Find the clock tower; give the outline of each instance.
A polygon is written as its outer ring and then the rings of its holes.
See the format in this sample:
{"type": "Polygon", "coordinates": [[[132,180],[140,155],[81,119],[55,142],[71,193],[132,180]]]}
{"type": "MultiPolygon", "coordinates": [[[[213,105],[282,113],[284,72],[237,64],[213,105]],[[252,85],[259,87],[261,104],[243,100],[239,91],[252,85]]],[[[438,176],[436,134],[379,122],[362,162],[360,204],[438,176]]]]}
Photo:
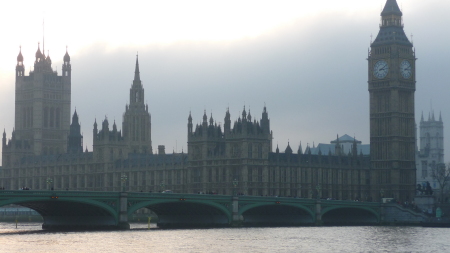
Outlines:
{"type": "Polygon", "coordinates": [[[371,191],[370,195],[375,202],[384,197],[388,197],[403,201],[413,200],[415,192],[415,124],[414,97],[416,80],[415,61],[416,63],[415,52],[403,29],[402,14],[396,0],[388,0],[381,14],[380,30],[376,38],[371,45],[368,58],[368,88],[370,96],[370,138],[371,170],[370,179],[371,191]]]}

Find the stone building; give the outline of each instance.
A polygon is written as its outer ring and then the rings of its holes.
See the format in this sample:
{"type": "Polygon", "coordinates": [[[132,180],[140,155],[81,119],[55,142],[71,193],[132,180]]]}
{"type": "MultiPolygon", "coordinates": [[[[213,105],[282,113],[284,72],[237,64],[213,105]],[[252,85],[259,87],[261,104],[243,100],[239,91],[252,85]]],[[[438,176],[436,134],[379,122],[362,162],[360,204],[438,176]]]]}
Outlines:
{"type": "Polygon", "coordinates": [[[370,182],[372,187],[371,194],[374,199],[386,196],[404,200],[413,198],[415,194],[416,169],[415,164],[415,128],[414,95],[416,86],[415,51],[412,44],[407,37],[403,29],[402,13],[396,0],[388,0],[381,14],[380,30],[376,38],[371,45],[368,57],[368,85],[370,97],[370,151],[372,172],[370,182]]]}
{"type": "Polygon", "coordinates": [[[428,117],[428,120],[424,120],[423,113],[422,114],[419,127],[419,134],[420,146],[416,153],[417,179],[417,184],[425,185],[429,182],[432,188],[436,189],[440,188],[439,184],[433,179],[431,170],[437,166],[440,166],[444,164],[444,147],[443,143],[444,139],[444,128],[441,115],[439,115],[439,119],[437,121],[435,118],[434,112],[431,112],[428,117]]]}
{"type": "Polygon", "coordinates": [[[9,140],[3,133],[3,166],[0,170],[0,185],[8,189],[27,187],[34,189],[55,189],[109,191],[161,191],[169,188],[175,192],[289,196],[313,198],[355,199],[378,201],[382,197],[393,197],[403,200],[413,199],[415,187],[414,128],[415,54],[403,31],[402,14],[395,0],[387,0],[382,16],[380,31],[369,52],[370,134],[371,138],[370,155],[362,151],[361,143],[354,138],[348,151],[344,149],[338,138],[334,144],[334,150],[319,150],[313,154],[308,146],[304,152],[300,146],[295,154],[289,144],[282,153],[277,146],[273,153],[272,140],[273,135],[267,110],[264,106],[260,119],[256,119],[244,108],[241,116],[232,124],[229,110],[226,111],[223,126],[217,124],[212,115],[208,118],[205,111],[201,123],[194,127],[192,115],[189,114],[187,127],[188,141],[188,152],[166,154],[163,146],[158,146],[158,154],[153,152],[151,138],[151,119],[148,108],[144,103],[144,91],[140,78],[139,63],[137,58],[134,79],[130,89],[130,104],[125,106],[121,131],[113,121],[111,130],[109,121],[106,117],[99,127],[95,119],[93,130],[93,152],[83,151],[78,114],[74,112],[70,127],[70,89],[71,67],[68,53],[64,56],[63,75],[59,76],[51,70],[50,59],[37,52],[34,72],[30,72],[30,76],[24,76],[22,54],[18,56],[16,80],[16,128],[9,140]]]}

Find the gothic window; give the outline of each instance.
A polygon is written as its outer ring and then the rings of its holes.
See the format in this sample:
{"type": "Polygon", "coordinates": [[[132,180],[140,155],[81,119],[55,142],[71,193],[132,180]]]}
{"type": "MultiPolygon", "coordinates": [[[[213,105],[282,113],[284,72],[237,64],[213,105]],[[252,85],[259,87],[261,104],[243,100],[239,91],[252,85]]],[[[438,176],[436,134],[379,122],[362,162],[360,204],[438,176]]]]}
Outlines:
{"type": "Polygon", "coordinates": [[[146,140],[146,129],[145,118],[142,118],[141,127],[141,140],[144,141],[146,140]]]}
{"type": "Polygon", "coordinates": [[[261,160],[262,156],[262,144],[258,144],[258,158],[260,158],[261,160]]]}
{"type": "Polygon", "coordinates": [[[263,177],[262,175],[263,173],[263,169],[262,168],[258,168],[258,182],[262,182],[263,180],[262,181],[263,177]]]}
{"type": "Polygon", "coordinates": [[[23,108],[22,111],[22,127],[25,128],[26,128],[26,118],[27,120],[26,115],[26,108],[23,108]]]}
{"type": "Polygon", "coordinates": [[[252,145],[250,142],[248,145],[248,158],[252,158],[252,145]]]}
{"type": "Polygon", "coordinates": [[[137,90],[135,93],[135,102],[139,102],[139,93],[137,90]]]}
{"type": "Polygon", "coordinates": [[[60,128],[60,108],[56,108],[55,122],[55,126],[56,128],[60,128]]]}
{"type": "Polygon", "coordinates": [[[172,175],[173,171],[168,171],[167,175],[168,179],[167,177],[167,183],[168,185],[172,185],[172,175]]]}
{"type": "Polygon", "coordinates": [[[50,108],[50,120],[49,125],[52,129],[54,126],[54,117],[55,111],[54,113],[54,108],[52,108],[54,107],[50,108]]]}
{"type": "Polygon", "coordinates": [[[253,173],[253,170],[250,166],[248,169],[248,182],[252,182],[253,180],[252,179],[253,175],[252,171],[253,173]]]}

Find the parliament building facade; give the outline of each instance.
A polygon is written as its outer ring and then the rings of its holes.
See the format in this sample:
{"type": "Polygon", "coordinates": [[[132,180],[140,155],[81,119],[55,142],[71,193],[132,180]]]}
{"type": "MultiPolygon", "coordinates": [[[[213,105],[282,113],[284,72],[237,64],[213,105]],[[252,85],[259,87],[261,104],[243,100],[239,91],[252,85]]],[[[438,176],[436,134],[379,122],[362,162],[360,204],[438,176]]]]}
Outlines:
{"type": "Polygon", "coordinates": [[[83,140],[76,110],[70,123],[71,89],[71,65],[69,53],[65,54],[61,77],[51,67],[50,55],[45,56],[38,47],[33,70],[25,77],[22,52],[17,56],[16,78],[15,127],[10,138],[3,132],[2,147],[3,164],[0,170],[0,187],[14,190],[25,187],[35,190],[51,189],[63,190],[112,191],[133,191],[156,192],[169,189],[175,192],[285,196],[309,198],[324,198],[378,201],[383,197],[392,197],[402,200],[411,200],[415,193],[415,148],[414,119],[415,57],[412,45],[403,32],[402,14],[395,0],[388,0],[383,11],[379,34],[372,44],[369,55],[370,131],[371,149],[369,155],[358,152],[358,143],[355,138],[351,151],[345,152],[337,137],[333,150],[320,150],[313,154],[308,146],[304,151],[300,145],[295,154],[289,143],[281,153],[278,147],[273,153],[272,132],[267,108],[263,107],[260,119],[252,116],[245,108],[240,116],[232,123],[229,111],[225,112],[223,127],[216,124],[212,114],[208,117],[204,112],[202,124],[193,126],[191,112],[187,121],[188,153],[165,153],[164,146],[159,146],[157,152],[152,150],[151,133],[151,118],[148,107],[144,102],[144,91],[140,78],[139,63],[137,57],[134,78],[130,91],[130,102],[123,115],[122,130],[118,129],[114,121],[112,127],[107,118],[93,126],[93,151],[83,150],[83,140]]]}

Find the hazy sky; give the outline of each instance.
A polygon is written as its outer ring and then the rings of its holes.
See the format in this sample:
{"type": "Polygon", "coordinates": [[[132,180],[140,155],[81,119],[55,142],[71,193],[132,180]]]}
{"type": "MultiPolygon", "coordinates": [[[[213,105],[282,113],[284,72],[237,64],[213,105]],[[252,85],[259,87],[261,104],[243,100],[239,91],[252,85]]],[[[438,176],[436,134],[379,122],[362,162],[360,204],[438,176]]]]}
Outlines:
{"type": "MultiPolygon", "coordinates": [[[[308,143],[328,143],[338,135],[348,134],[369,144],[369,105],[367,57],[371,34],[375,37],[379,31],[380,13],[386,0],[260,1],[171,1],[164,1],[127,1],[118,5],[108,1],[9,1],[0,8],[1,39],[0,44],[0,121],[10,139],[14,123],[14,77],[17,53],[21,44],[27,76],[33,65],[38,42],[42,42],[42,24],[45,17],[45,51],[49,50],[54,69],[61,73],[62,60],[67,44],[72,64],[72,112],[76,108],[80,118],[85,147],[92,151],[92,131],[95,118],[99,124],[107,116],[110,122],[115,120],[120,128],[134,73],[136,52],[139,52],[140,70],[147,102],[152,116],[152,137],[154,150],[160,145],[166,145],[166,152],[187,150],[187,118],[191,110],[194,124],[201,122],[204,110],[221,124],[229,106],[232,120],[237,120],[245,105],[254,118],[260,119],[263,106],[267,106],[274,136],[274,151],[277,143],[283,152],[289,140],[295,152],[301,140],[304,149],[308,143]]],[[[421,111],[427,117],[429,110],[434,109],[437,118],[441,110],[445,128],[445,160],[450,161],[450,135],[447,129],[450,122],[449,94],[450,66],[450,34],[447,29],[450,22],[450,1],[436,0],[397,0],[403,11],[406,35],[412,34],[417,58],[416,121],[420,120],[421,111]]]]}

